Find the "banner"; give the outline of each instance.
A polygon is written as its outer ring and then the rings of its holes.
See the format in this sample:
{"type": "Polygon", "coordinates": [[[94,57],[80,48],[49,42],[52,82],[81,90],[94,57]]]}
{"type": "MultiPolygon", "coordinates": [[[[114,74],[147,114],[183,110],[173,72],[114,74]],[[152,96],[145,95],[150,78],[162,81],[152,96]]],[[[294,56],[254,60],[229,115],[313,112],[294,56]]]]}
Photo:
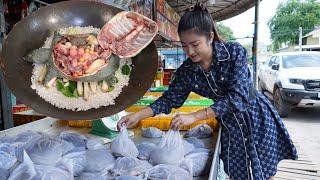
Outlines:
{"type": "Polygon", "coordinates": [[[175,41],[179,41],[178,33],[177,32],[177,28],[180,18],[179,13],[178,15],[165,0],[157,0],[156,6],[157,16],[157,21],[159,28],[159,30],[160,34],[171,40],[175,41]]]}

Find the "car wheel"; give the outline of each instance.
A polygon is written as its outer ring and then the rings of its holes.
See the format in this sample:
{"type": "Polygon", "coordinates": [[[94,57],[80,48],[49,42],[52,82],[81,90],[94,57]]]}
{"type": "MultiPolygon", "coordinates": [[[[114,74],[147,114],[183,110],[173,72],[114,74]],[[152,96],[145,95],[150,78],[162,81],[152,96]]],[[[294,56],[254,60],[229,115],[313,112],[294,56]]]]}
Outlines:
{"type": "Polygon", "coordinates": [[[274,105],[280,116],[281,117],[287,117],[289,114],[291,110],[291,105],[287,102],[283,100],[280,93],[280,89],[278,88],[276,88],[273,94],[273,97],[274,105]]]}
{"type": "Polygon", "coordinates": [[[266,91],[265,90],[263,87],[262,83],[260,79],[258,79],[258,89],[262,94],[266,91]]]}

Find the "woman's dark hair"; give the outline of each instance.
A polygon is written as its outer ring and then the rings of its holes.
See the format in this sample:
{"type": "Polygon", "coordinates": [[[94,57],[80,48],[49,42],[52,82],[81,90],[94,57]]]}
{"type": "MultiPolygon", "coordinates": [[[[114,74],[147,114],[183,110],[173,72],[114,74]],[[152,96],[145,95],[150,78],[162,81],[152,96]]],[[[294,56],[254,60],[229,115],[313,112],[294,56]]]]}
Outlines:
{"type": "Polygon", "coordinates": [[[208,10],[204,5],[200,3],[196,3],[194,6],[190,7],[186,13],[182,16],[179,22],[178,29],[178,34],[181,35],[181,33],[186,32],[184,31],[192,30],[201,35],[205,35],[208,40],[212,31],[214,34],[214,41],[221,41],[221,39],[219,36],[215,26],[211,15],[208,10]]]}

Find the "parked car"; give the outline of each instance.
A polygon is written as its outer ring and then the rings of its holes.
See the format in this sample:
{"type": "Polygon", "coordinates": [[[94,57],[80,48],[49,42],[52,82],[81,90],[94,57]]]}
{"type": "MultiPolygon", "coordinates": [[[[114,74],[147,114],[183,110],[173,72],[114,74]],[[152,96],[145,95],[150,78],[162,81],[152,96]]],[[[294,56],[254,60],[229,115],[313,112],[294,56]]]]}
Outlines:
{"type": "Polygon", "coordinates": [[[260,67],[258,75],[258,87],[264,94],[272,98],[276,109],[281,117],[285,117],[289,115],[292,107],[301,106],[308,107],[320,106],[320,52],[315,52],[306,51],[302,52],[292,52],[275,54],[260,67]]]}

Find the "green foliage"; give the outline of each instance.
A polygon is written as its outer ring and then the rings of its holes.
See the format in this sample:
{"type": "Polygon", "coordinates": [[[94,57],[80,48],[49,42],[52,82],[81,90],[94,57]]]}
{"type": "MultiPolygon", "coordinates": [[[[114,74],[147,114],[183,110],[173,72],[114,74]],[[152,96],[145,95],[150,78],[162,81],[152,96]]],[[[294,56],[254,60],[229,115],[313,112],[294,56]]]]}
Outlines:
{"type": "Polygon", "coordinates": [[[217,29],[218,33],[221,37],[222,38],[225,40],[229,41],[230,40],[234,40],[235,38],[233,32],[229,27],[224,25],[221,23],[217,23],[217,29]]]}
{"type": "Polygon", "coordinates": [[[273,42],[273,50],[278,49],[282,43],[298,44],[299,38],[299,27],[302,27],[303,31],[303,36],[313,30],[315,26],[320,24],[320,3],[313,0],[289,0],[285,3],[282,3],[278,6],[276,14],[272,17],[268,23],[269,28],[271,33],[271,38],[273,42]]]}

